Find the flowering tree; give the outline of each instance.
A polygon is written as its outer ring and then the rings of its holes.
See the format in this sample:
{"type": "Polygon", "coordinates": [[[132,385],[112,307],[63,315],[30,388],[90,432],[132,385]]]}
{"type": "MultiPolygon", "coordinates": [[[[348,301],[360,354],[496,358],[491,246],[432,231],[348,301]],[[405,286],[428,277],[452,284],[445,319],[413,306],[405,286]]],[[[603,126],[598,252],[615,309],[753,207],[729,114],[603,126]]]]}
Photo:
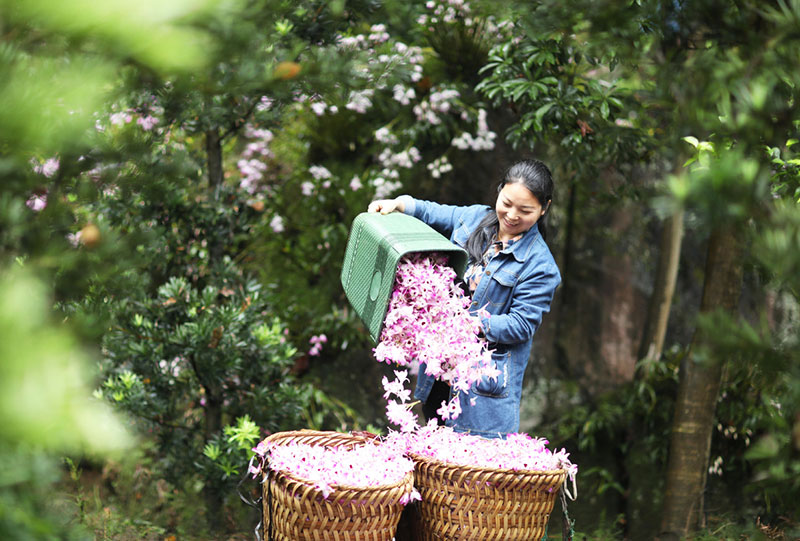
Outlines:
{"type": "MultiPolygon", "coordinates": [[[[347,346],[367,345],[367,336],[348,310],[338,279],[350,222],[373,198],[394,195],[401,189],[416,191],[435,183],[462,186],[461,179],[448,179],[455,165],[494,148],[496,136],[489,125],[489,111],[465,80],[449,77],[439,55],[410,42],[428,36],[429,15],[441,5],[404,4],[404,15],[418,20],[416,24],[393,35],[388,24],[354,25],[334,37],[337,50],[353,59],[353,88],[297,93],[294,102],[274,111],[277,117],[254,118],[246,132],[233,176],[265,216],[252,247],[252,258],[247,261],[265,281],[275,281],[283,317],[293,329],[306,329],[303,342],[323,331],[330,339],[327,352],[331,355],[347,346]]],[[[463,19],[456,17],[441,24],[451,26],[464,25],[463,19]]]]}

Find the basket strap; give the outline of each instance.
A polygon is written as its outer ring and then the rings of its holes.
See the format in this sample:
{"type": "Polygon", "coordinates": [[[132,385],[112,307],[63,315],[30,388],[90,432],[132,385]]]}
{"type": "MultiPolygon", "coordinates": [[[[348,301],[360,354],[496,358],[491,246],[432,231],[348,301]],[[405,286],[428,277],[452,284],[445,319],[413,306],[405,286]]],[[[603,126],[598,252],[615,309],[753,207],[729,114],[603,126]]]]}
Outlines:
{"type": "Polygon", "coordinates": [[[261,529],[263,521],[263,507],[261,506],[262,498],[261,496],[254,500],[242,491],[242,485],[248,478],[256,456],[254,455],[250,461],[248,469],[247,469],[237,485],[237,492],[240,498],[245,504],[258,510],[259,514],[259,521],[254,531],[256,539],[256,541],[263,541],[261,535],[261,529]]]}
{"type": "MultiPolygon", "coordinates": [[[[562,541],[572,541],[574,534],[574,525],[575,521],[570,519],[567,504],[567,490],[565,489],[566,481],[565,482],[560,489],[560,498],[563,515],[562,520],[562,541]]],[[[570,498],[574,501],[573,497],[570,498]]]]}
{"type": "MultiPolygon", "coordinates": [[[[269,474],[268,461],[268,457],[264,456],[264,471],[266,475],[267,489],[268,524],[267,533],[268,536],[267,541],[273,541],[273,516],[272,493],[272,483],[269,474]]],[[[256,541],[261,541],[260,539],[256,541]]],[[[262,515],[263,517],[263,510],[262,515]]]]}

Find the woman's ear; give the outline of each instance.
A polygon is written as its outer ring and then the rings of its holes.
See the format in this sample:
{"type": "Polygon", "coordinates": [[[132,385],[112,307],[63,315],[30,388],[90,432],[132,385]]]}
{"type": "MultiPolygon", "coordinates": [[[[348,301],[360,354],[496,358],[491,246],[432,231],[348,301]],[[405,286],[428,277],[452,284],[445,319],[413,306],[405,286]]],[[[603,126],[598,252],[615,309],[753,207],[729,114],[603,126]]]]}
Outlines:
{"type": "Polygon", "coordinates": [[[544,216],[549,209],[549,208],[551,204],[552,200],[548,200],[546,205],[542,212],[542,216],[544,216]]]}

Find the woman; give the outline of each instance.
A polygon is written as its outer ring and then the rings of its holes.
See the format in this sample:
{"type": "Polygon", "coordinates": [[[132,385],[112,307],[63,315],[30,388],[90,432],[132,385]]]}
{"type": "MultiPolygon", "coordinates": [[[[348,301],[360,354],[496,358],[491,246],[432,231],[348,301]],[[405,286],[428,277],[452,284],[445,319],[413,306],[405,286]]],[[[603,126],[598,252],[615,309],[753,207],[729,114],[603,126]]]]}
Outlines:
{"type": "MultiPolygon", "coordinates": [[[[552,201],[553,184],[550,171],[541,161],[523,160],[509,167],[498,187],[498,195],[494,209],[484,205],[454,206],[419,200],[406,195],[390,200],[374,200],[368,207],[369,212],[391,213],[397,210],[422,220],[468,252],[469,261],[464,280],[472,296],[471,311],[476,314],[483,307],[489,315],[480,316],[484,335],[494,351],[492,357],[500,373],[496,379],[485,378],[460,397],[462,411],[457,419],[447,421],[455,430],[492,438],[519,431],[519,413],[523,377],[530,353],[533,335],[540,324],[544,313],[548,312],[555,290],[560,282],[560,273],[545,241],[545,219],[552,201]]],[[[425,373],[421,365],[414,396],[423,402],[424,415],[430,419],[441,403],[449,398],[450,387],[425,373]]]]}

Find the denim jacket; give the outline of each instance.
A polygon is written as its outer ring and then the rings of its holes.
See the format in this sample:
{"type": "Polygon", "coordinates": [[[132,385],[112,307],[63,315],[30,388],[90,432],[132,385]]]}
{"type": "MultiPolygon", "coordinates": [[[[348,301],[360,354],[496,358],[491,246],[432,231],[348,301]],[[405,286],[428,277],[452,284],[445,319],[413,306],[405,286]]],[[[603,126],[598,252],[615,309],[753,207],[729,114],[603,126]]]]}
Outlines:
{"type": "MultiPolygon", "coordinates": [[[[468,393],[462,393],[460,400],[462,412],[457,419],[446,422],[457,431],[467,432],[485,437],[501,437],[519,431],[519,414],[523,378],[530,354],[533,336],[540,324],[544,313],[548,312],[555,291],[561,280],[560,273],[547,245],[535,224],[522,238],[496,255],[484,269],[484,275],[473,295],[470,311],[474,313],[484,307],[490,315],[482,318],[484,334],[493,350],[492,359],[501,374],[495,379],[486,378],[474,384],[468,393]]],[[[448,238],[457,245],[465,248],[468,237],[486,215],[494,210],[486,205],[454,206],[419,200],[404,195],[400,197],[404,204],[404,212],[421,220],[448,238]]],[[[420,400],[426,401],[435,378],[424,373],[425,366],[421,365],[414,396],[420,400]]]]}

